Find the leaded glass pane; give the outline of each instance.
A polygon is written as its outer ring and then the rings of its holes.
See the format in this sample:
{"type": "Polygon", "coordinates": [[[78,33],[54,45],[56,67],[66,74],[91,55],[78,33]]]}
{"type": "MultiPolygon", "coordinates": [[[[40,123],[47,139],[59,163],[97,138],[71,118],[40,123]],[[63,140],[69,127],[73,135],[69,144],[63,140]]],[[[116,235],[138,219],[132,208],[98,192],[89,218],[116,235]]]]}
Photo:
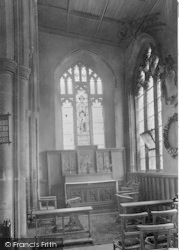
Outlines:
{"type": "Polygon", "coordinates": [[[72,79],[69,77],[68,76],[67,83],[68,94],[72,94],[73,93],[72,84],[72,79]]]}
{"type": "Polygon", "coordinates": [[[67,135],[73,134],[73,124],[65,124],[64,128],[63,129],[64,134],[69,134],[67,135]]]}
{"type": "Polygon", "coordinates": [[[144,89],[145,88],[141,87],[139,89],[138,95],[139,97],[144,94],[144,89]]]}
{"type": "Polygon", "coordinates": [[[93,133],[97,134],[100,133],[98,134],[103,133],[103,123],[94,123],[93,126],[93,133]]]}
{"type": "MultiPolygon", "coordinates": [[[[94,103],[94,95],[99,94],[101,95],[103,90],[102,87],[102,82],[98,75],[88,68],[80,63],[72,67],[67,70],[60,79],[60,93],[63,95],[72,95],[68,97],[61,97],[62,107],[63,138],[64,149],[73,149],[75,146],[75,141],[79,145],[89,145],[93,140],[93,144],[97,144],[99,148],[104,148],[104,128],[103,107],[101,103],[97,99],[94,103]],[[88,76],[90,76],[89,87],[87,87],[86,83],[88,80],[88,76]],[[88,101],[90,104],[93,100],[92,108],[88,106],[88,101]],[[90,111],[91,117],[88,116],[90,111]],[[68,98],[65,102],[64,100],[68,98]],[[74,132],[74,128],[76,129],[74,132]],[[75,100],[75,102],[72,101],[75,100]],[[88,109],[91,108],[91,110],[88,109]]],[[[102,97],[99,98],[102,100],[102,97]]]]}
{"type": "Polygon", "coordinates": [[[68,71],[71,75],[72,73],[72,68],[68,69],[68,71]]]}
{"type": "Polygon", "coordinates": [[[90,81],[90,92],[91,94],[95,94],[95,85],[94,78],[91,78],[90,81]]]}
{"type": "Polygon", "coordinates": [[[148,91],[152,86],[153,88],[153,78],[152,75],[149,79],[148,84],[148,91]]]}
{"type": "Polygon", "coordinates": [[[147,106],[147,117],[153,116],[154,114],[154,102],[153,102],[148,105],[147,106]]]}
{"type": "Polygon", "coordinates": [[[142,146],[140,149],[140,158],[145,158],[145,146],[142,146]]]}
{"type": "Polygon", "coordinates": [[[151,103],[152,101],[153,103],[154,97],[153,92],[153,88],[152,88],[148,90],[147,93],[147,104],[151,103]]]}
{"type": "Polygon", "coordinates": [[[77,125],[77,133],[78,145],[90,145],[90,139],[89,124],[89,120],[88,101],[88,96],[85,90],[81,87],[77,92],[76,97],[76,107],[77,125]]]}
{"type": "Polygon", "coordinates": [[[75,65],[74,70],[74,77],[76,82],[79,82],[80,80],[79,66],[77,65],[75,65]]]}
{"type": "Polygon", "coordinates": [[[154,116],[152,116],[148,118],[147,123],[148,130],[153,129],[155,126],[154,120],[154,116]]]}
{"type": "Polygon", "coordinates": [[[60,80],[60,90],[61,94],[65,94],[65,82],[63,77],[61,77],[60,80]]]}
{"type": "Polygon", "coordinates": [[[140,161],[141,165],[140,163],[141,169],[143,171],[147,170],[146,169],[146,160],[145,159],[141,159],[140,161]]]}
{"type": "Polygon", "coordinates": [[[104,135],[102,134],[94,134],[93,137],[93,141],[94,145],[98,145],[98,148],[104,148],[104,135]]]}
{"type": "Polygon", "coordinates": [[[161,97],[161,81],[160,79],[157,83],[157,97],[161,97]]]}
{"type": "Polygon", "coordinates": [[[86,82],[87,80],[87,75],[86,68],[87,67],[83,66],[81,68],[81,74],[82,82],[86,82]]]}
{"type": "Polygon", "coordinates": [[[149,158],[155,157],[156,156],[156,152],[155,149],[153,150],[149,150],[148,153],[149,158]]]}
{"type": "Polygon", "coordinates": [[[62,113],[63,131],[63,139],[64,149],[70,148],[74,148],[74,133],[73,116],[73,107],[71,103],[67,100],[63,103],[62,108],[62,113]]]}
{"type": "Polygon", "coordinates": [[[71,135],[64,135],[64,149],[74,149],[74,143],[73,136],[71,135]]]}
{"type": "Polygon", "coordinates": [[[144,146],[145,145],[144,141],[140,135],[139,139],[140,137],[139,141],[140,147],[144,146]]]}
{"type": "Polygon", "coordinates": [[[144,120],[144,109],[140,109],[138,112],[138,118],[139,122],[144,120]]]}
{"type": "Polygon", "coordinates": [[[102,94],[102,82],[100,78],[98,76],[97,83],[97,94],[102,94]]]}
{"type": "Polygon", "coordinates": [[[92,105],[92,114],[93,132],[93,143],[103,148],[104,146],[104,132],[103,115],[103,109],[101,103],[96,100],[92,105]]]}
{"type": "Polygon", "coordinates": [[[156,158],[155,157],[151,157],[150,159],[149,157],[149,169],[151,170],[155,170],[156,168],[156,158]]]}
{"type": "Polygon", "coordinates": [[[139,133],[140,135],[143,131],[144,133],[144,121],[143,121],[139,123],[139,133]]]}
{"type": "Polygon", "coordinates": [[[89,70],[89,75],[93,74],[92,73],[92,70],[90,68],[89,70]]]}

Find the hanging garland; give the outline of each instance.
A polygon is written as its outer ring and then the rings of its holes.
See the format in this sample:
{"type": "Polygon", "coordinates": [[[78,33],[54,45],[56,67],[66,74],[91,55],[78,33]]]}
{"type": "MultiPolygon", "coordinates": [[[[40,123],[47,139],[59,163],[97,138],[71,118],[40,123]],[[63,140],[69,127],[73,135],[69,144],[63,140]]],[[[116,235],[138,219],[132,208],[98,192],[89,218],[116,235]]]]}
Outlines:
{"type": "Polygon", "coordinates": [[[178,148],[172,147],[170,144],[168,136],[169,136],[169,131],[170,127],[173,122],[178,121],[178,115],[179,114],[175,113],[174,114],[171,118],[170,116],[166,125],[165,125],[163,134],[164,138],[164,142],[165,148],[166,148],[168,152],[171,156],[173,158],[177,157],[178,153],[178,148]]]}

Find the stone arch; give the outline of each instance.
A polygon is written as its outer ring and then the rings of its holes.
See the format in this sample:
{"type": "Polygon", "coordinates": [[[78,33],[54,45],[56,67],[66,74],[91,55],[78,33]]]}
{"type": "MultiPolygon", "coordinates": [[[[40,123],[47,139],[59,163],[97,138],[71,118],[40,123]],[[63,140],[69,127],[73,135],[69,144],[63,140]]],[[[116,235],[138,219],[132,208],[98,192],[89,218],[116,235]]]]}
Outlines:
{"type": "Polygon", "coordinates": [[[127,160],[128,171],[136,171],[136,157],[134,153],[132,152],[136,152],[136,143],[135,136],[136,132],[135,115],[135,110],[133,94],[133,86],[135,83],[135,75],[136,65],[139,59],[141,54],[144,50],[149,44],[155,47],[157,47],[156,43],[150,35],[142,33],[144,34],[139,35],[130,45],[126,54],[125,61],[125,87],[127,95],[128,109],[128,120],[127,120],[129,131],[128,136],[126,136],[126,149],[127,153],[131,156],[127,160]]]}
{"type": "Polygon", "coordinates": [[[59,133],[58,129],[62,121],[61,112],[59,111],[59,107],[58,84],[60,76],[71,66],[78,62],[80,62],[86,66],[92,69],[102,80],[104,88],[104,100],[107,100],[106,102],[104,101],[104,108],[106,116],[104,116],[105,130],[105,135],[106,147],[115,147],[115,116],[114,105],[107,105],[108,101],[114,104],[114,89],[117,83],[117,81],[113,70],[111,67],[103,57],[91,51],[87,50],[76,50],[66,55],[62,61],[57,64],[54,70],[55,96],[55,117],[56,143],[56,149],[63,149],[62,140],[63,135],[61,130],[59,133]],[[111,139],[109,136],[111,132],[112,134],[111,139]],[[108,114],[111,119],[107,118],[108,114]]]}
{"type": "Polygon", "coordinates": [[[143,51],[149,44],[155,47],[156,47],[156,44],[154,40],[150,35],[146,34],[142,34],[139,36],[133,41],[128,50],[128,52],[125,59],[126,63],[125,62],[125,66],[126,84],[127,93],[128,91],[129,93],[132,88],[133,81],[136,67],[136,63],[137,63],[140,56],[143,51]]]}

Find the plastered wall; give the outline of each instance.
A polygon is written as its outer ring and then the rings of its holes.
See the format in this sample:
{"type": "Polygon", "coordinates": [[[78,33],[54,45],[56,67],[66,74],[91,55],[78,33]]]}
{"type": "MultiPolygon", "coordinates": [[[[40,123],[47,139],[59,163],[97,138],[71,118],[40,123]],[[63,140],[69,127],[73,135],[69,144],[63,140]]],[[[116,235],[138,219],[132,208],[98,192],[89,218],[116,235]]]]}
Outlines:
{"type": "Polygon", "coordinates": [[[40,83],[39,95],[40,99],[39,124],[39,141],[40,163],[41,168],[45,161],[44,156],[44,152],[48,150],[55,150],[63,149],[62,144],[62,134],[60,131],[59,134],[58,143],[56,137],[59,133],[55,133],[60,125],[57,121],[56,110],[56,101],[58,97],[56,89],[56,74],[64,73],[62,72],[71,60],[72,64],[74,61],[79,59],[91,66],[92,64],[96,71],[102,78],[104,86],[105,130],[106,147],[111,148],[124,146],[123,135],[123,98],[124,94],[123,89],[123,51],[118,47],[114,47],[98,43],[93,43],[90,41],[82,40],[75,38],[67,37],[41,32],[39,34],[40,83]]]}

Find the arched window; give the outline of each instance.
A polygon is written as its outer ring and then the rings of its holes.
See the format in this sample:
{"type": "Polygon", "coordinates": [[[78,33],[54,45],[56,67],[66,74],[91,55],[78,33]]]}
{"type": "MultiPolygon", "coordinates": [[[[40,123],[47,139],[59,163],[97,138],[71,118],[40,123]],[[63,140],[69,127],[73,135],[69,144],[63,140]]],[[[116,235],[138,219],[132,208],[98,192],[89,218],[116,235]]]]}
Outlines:
{"type": "Polygon", "coordinates": [[[99,148],[105,148],[104,127],[104,121],[103,98],[103,88],[102,79],[91,69],[79,62],[65,71],[59,79],[60,99],[61,103],[62,117],[63,139],[63,149],[73,149],[77,146],[90,145],[98,145],[99,148]]]}
{"type": "Polygon", "coordinates": [[[159,69],[159,58],[155,50],[152,46],[148,46],[143,52],[141,59],[136,71],[136,87],[137,85],[135,101],[136,119],[136,130],[137,152],[137,163],[139,170],[143,171],[158,170],[163,170],[163,150],[162,127],[162,111],[161,88],[161,83],[159,69]]]}

